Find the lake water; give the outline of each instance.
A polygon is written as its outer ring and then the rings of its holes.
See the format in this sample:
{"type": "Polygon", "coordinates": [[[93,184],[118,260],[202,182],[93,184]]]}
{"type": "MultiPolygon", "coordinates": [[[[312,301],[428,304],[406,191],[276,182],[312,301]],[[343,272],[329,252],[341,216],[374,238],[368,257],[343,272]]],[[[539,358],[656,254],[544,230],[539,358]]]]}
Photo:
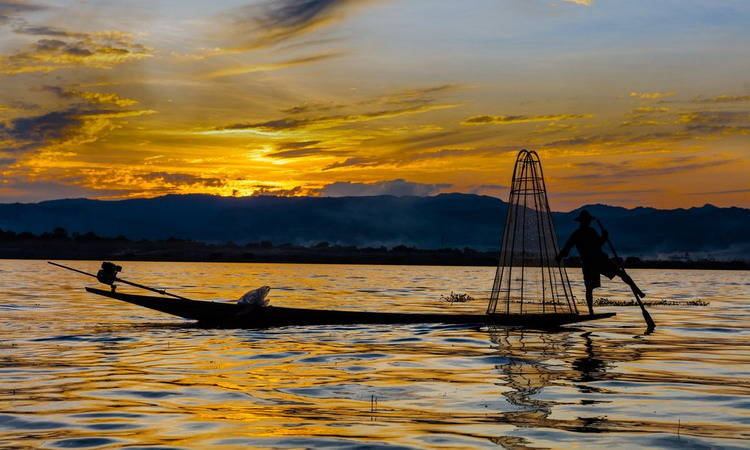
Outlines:
{"type": "MultiPolygon", "coordinates": [[[[0,447],[87,448],[110,447],[149,448],[329,447],[416,448],[602,448],[606,447],[703,448],[750,448],[750,272],[632,270],[632,275],[651,298],[710,301],[710,306],[669,306],[649,308],[658,326],[653,334],[643,335],[643,320],[638,307],[602,307],[597,310],[617,312],[617,317],[556,332],[429,325],[292,327],[263,330],[215,330],[186,327],[181,319],[83,292],[92,279],[35,261],[0,261],[0,447]]],[[[302,307],[394,311],[483,311],[484,301],[450,306],[439,299],[452,290],[485,298],[492,283],[493,267],[441,267],[125,262],[122,278],[171,289],[193,299],[237,298],[247,290],[266,284],[271,286],[271,304],[302,307]]],[[[597,296],[627,300],[624,285],[605,280],[597,296]]],[[[570,269],[575,292],[582,296],[580,269],[570,269]]],[[[95,272],[99,263],[77,261],[68,265],[95,272]]]]}

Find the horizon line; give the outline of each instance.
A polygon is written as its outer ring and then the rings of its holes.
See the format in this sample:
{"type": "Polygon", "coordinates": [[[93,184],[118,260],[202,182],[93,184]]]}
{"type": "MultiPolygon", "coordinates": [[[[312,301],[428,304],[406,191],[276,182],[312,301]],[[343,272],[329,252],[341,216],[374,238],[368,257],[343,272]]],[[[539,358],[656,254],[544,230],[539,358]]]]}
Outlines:
{"type": "MultiPolygon", "coordinates": [[[[322,195],[304,195],[292,196],[268,194],[264,194],[241,196],[225,195],[206,193],[169,193],[160,195],[117,198],[105,198],[74,197],[54,198],[28,202],[20,201],[5,202],[0,199],[0,205],[36,205],[49,202],[83,200],[105,202],[117,202],[133,200],[152,200],[171,196],[180,197],[200,196],[227,199],[272,198],[283,199],[298,199],[302,198],[315,199],[330,199],[387,197],[402,198],[406,197],[419,198],[432,198],[447,195],[460,195],[493,198],[507,204],[507,200],[498,196],[474,193],[456,192],[442,192],[431,195],[403,195],[389,194],[367,195],[330,196],[322,195]]],[[[742,209],[750,209],[745,207],[735,205],[729,206],[719,206],[707,202],[702,205],[695,205],[687,207],[665,208],[644,205],[640,205],[631,207],[598,202],[596,203],[586,203],[569,210],[559,210],[551,209],[551,212],[570,213],[583,208],[601,206],[631,210],[643,208],[665,211],[684,210],[711,207],[721,209],[737,208],[742,209]]]]}

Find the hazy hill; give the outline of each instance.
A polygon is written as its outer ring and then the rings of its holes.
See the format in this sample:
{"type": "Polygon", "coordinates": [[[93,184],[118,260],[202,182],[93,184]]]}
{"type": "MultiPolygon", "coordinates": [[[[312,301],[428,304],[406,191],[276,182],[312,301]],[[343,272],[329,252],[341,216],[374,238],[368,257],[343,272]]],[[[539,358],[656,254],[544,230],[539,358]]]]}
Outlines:
{"type": "MultiPolygon", "coordinates": [[[[469,247],[481,250],[497,249],[507,207],[506,203],[494,197],[463,194],[443,194],[433,197],[397,197],[389,196],[329,198],[325,197],[253,197],[235,198],[204,195],[170,195],[156,198],[107,201],[80,199],[48,201],[34,204],[0,204],[0,229],[41,233],[60,226],[71,232],[84,233],[90,231],[102,236],[123,235],[131,239],[163,239],[171,237],[212,242],[233,241],[239,243],[266,241],[310,245],[324,240],[332,244],[376,247],[406,245],[422,248],[469,247]]],[[[688,253],[693,257],[737,258],[750,259],[750,237],[746,232],[750,223],[750,209],[720,208],[709,205],[699,208],[664,210],[649,208],[628,209],[603,205],[585,206],[607,225],[621,254],[647,257],[662,257],[688,253]]],[[[562,241],[577,224],[572,220],[579,210],[553,214],[562,241]]]]}

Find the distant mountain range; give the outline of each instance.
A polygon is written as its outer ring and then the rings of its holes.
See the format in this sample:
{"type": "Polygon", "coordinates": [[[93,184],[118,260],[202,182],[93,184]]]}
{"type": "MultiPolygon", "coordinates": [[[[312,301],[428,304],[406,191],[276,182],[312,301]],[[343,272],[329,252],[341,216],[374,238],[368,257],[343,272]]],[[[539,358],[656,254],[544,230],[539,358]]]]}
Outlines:
{"type": "MultiPolygon", "coordinates": [[[[28,231],[39,234],[61,226],[69,232],[85,233],[91,231],[101,236],[125,236],[131,239],[165,239],[171,237],[209,242],[228,242],[244,243],[265,241],[309,245],[324,241],[334,245],[369,247],[406,245],[421,248],[471,248],[484,251],[498,248],[508,204],[494,197],[465,194],[442,194],[432,197],[405,197],[383,196],[359,197],[275,197],[265,196],[236,198],[205,195],[169,195],[155,198],[106,201],[81,199],[47,201],[33,204],[0,204],[0,229],[19,232],[28,231]]],[[[621,255],[648,258],[670,258],[688,255],[693,258],[750,259],[750,209],[711,206],[666,210],[642,207],[631,209],[597,204],[582,207],[604,221],[621,255]]],[[[573,220],[581,208],[568,212],[554,212],[553,216],[562,243],[577,225],[573,220]]]]}

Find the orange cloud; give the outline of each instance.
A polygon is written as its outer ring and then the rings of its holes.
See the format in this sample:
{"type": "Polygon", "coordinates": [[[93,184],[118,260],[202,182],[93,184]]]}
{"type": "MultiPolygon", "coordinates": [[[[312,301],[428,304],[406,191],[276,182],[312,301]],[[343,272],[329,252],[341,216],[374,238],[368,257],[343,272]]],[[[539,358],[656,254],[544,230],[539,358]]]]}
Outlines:
{"type": "Polygon", "coordinates": [[[703,103],[735,103],[746,102],[750,101],[750,95],[720,95],[715,97],[709,98],[698,98],[696,101],[703,103]]]}
{"type": "Polygon", "coordinates": [[[650,100],[659,99],[672,96],[676,94],[676,92],[671,91],[669,92],[633,92],[629,93],[629,96],[632,97],[646,100],[650,100]]]}
{"type": "Polygon", "coordinates": [[[45,89],[54,93],[63,98],[80,98],[89,103],[96,104],[113,104],[122,107],[131,106],[138,103],[137,101],[122,97],[114,93],[103,93],[87,91],[81,91],[73,89],[65,89],[54,86],[47,86],[45,89]]]}
{"type": "Polygon", "coordinates": [[[70,33],[59,31],[60,35],[56,34],[54,39],[50,38],[39,39],[29,50],[6,56],[0,56],[0,74],[13,75],[34,72],[50,72],[64,68],[83,67],[106,69],[125,62],[142,59],[151,56],[151,49],[130,40],[130,35],[117,32],[87,33],[70,33]]]}
{"type": "Polygon", "coordinates": [[[634,114],[635,113],[652,113],[669,112],[671,108],[663,107],[639,107],[633,109],[634,114]]]}
{"type": "Polygon", "coordinates": [[[495,116],[489,115],[480,115],[471,117],[460,123],[463,125],[481,125],[496,124],[500,125],[521,123],[538,122],[542,122],[593,118],[592,114],[553,114],[551,115],[539,115],[535,116],[519,115],[499,115],[495,116]]]}

